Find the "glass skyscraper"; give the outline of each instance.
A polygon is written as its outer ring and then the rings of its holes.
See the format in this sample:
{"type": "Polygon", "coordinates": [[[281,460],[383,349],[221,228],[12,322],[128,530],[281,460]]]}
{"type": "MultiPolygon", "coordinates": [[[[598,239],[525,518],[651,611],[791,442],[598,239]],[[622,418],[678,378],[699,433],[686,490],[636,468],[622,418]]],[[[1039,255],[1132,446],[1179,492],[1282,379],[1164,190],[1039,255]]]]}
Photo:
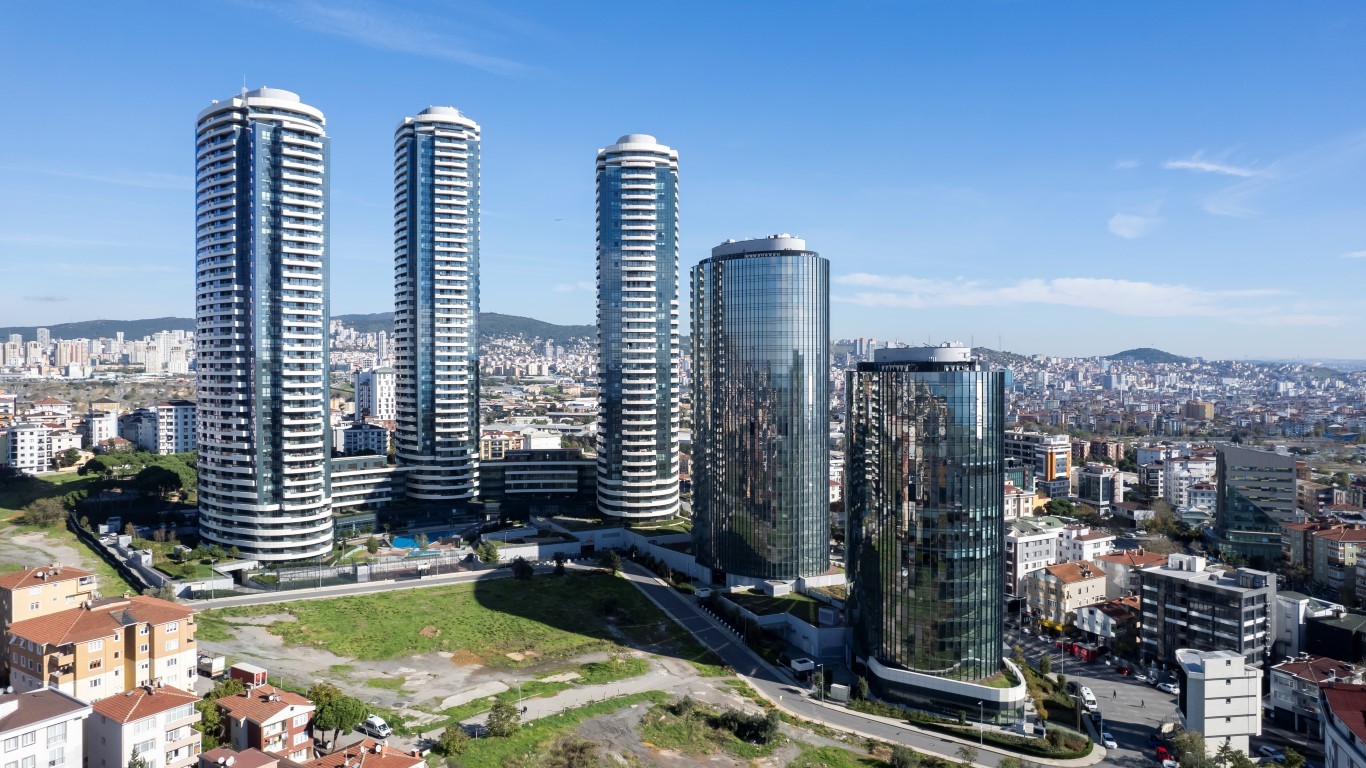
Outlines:
{"type": "Polygon", "coordinates": [[[323,113],[288,91],[263,87],[211,105],[197,116],[196,133],[196,290],[197,424],[200,532],[208,542],[239,549],[244,556],[263,561],[292,560],[326,555],[333,541],[330,484],[328,258],[328,140],[323,113]]]}
{"type": "Polygon", "coordinates": [[[973,684],[1001,673],[1002,606],[1004,554],[1004,372],[986,370],[964,346],[876,350],[874,359],[847,373],[846,478],[848,608],[856,658],[868,668],[870,684],[881,698],[932,711],[976,714],[982,700],[989,717],[1012,719],[1024,698],[1023,685],[1005,689],[973,684]]]}
{"type": "Polygon", "coordinates": [[[393,354],[396,373],[396,451],[398,462],[407,467],[406,486],[409,499],[472,502],[478,494],[478,333],[480,173],[480,126],[452,107],[430,107],[400,123],[395,133],[395,329],[393,354]]]}
{"type": "Polygon", "coordinates": [[[1213,545],[1224,554],[1235,554],[1247,561],[1253,568],[1276,569],[1282,558],[1281,538],[1282,524],[1296,522],[1302,518],[1297,509],[1295,456],[1220,444],[1217,449],[1216,481],[1217,497],[1213,545]]]}
{"type": "Polygon", "coordinates": [[[599,414],[597,440],[597,507],[603,515],[622,518],[654,518],[675,515],[679,508],[679,429],[680,421],[678,299],[678,154],[646,134],[629,134],[597,152],[597,297],[599,388],[599,414]]]}
{"type": "Polygon", "coordinates": [[[724,575],[756,580],[792,580],[825,572],[829,563],[828,435],[829,431],[829,261],[806,249],[806,241],[787,235],[721,244],[692,269],[693,481],[694,550],[699,564],[712,569],[715,582],[724,575]]]}

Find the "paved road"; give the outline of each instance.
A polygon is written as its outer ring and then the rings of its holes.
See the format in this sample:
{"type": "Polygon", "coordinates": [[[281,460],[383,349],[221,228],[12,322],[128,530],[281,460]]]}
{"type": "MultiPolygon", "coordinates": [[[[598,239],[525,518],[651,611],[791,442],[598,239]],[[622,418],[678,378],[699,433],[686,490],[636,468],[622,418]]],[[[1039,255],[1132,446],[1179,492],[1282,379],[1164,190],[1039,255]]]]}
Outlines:
{"type": "MultiPolygon", "coordinates": [[[[643,568],[633,563],[626,563],[624,575],[683,626],[765,695],[791,714],[832,727],[888,742],[908,745],[917,751],[957,761],[956,753],[962,742],[945,737],[912,729],[885,718],[873,718],[839,707],[826,706],[810,699],[806,687],[777,672],[735,637],[697,609],[692,601],[659,581],[643,568]]],[[[977,760],[977,765],[995,768],[1004,754],[982,749],[977,760]]],[[[1098,762],[1099,757],[1086,761],[1046,761],[1030,758],[1031,763],[1081,765],[1098,762]]]]}

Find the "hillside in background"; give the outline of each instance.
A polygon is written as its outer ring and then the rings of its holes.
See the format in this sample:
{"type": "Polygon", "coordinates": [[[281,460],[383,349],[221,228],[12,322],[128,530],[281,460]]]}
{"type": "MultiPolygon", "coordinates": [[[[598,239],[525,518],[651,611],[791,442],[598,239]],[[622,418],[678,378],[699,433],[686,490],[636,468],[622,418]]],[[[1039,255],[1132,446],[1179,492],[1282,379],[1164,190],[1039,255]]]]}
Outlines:
{"type": "MultiPolygon", "coordinates": [[[[52,338],[70,339],[85,338],[113,338],[121,330],[127,339],[139,339],[163,330],[193,330],[195,322],[192,318],[164,317],[138,320],[98,320],[48,325],[52,338]]],[[[595,327],[591,325],[559,325],[530,318],[489,312],[480,315],[482,335],[505,336],[519,335],[555,340],[563,344],[574,337],[595,337],[595,327]]],[[[393,312],[384,313],[334,315],[332,319],[338,320],[362,333],[384,331],[393,335],[393,312]]],[[[36,340],[36,327],[0,327],[0,341],[7,340],[10,334],[21,334],[25,342],[36,340]]]]}
{"type": "Polygon", "coordinates": [[[1111,360],[1121,360],[1131,358],[1136,361],[1150,364],[1157,363],[1182,363],[1191,362],[1190,358],[1180,356],[1153,348],[1136,348],[1127,350],[1107,356],[1111,360]]]}

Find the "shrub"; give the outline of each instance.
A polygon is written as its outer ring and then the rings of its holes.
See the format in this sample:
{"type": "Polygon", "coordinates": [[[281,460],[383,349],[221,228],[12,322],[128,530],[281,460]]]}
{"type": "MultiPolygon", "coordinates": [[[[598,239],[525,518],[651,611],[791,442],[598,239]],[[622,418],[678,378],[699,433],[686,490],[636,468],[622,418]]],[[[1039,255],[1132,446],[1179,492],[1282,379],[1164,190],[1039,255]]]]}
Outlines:
{"type": "Polygon", "coordinates": [[[891,768],[918,768],[921,764],[921,755],[906,747],[900,745],[893,747],[891,754],[890,763],[891,768]]]}

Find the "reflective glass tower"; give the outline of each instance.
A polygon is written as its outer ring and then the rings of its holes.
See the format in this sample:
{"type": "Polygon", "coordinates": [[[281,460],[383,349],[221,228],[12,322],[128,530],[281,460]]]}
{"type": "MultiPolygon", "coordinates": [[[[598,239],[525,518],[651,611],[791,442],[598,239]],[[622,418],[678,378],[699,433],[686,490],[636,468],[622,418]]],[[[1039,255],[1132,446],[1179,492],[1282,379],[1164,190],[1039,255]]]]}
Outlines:
{"type": "Polygon", "coordinates": [[[1000,673],[1004,547],[1004,371],[988,371],[961,345],[924,348],[875,350],[874,359],[847,373],[846,491],[849,612],[855,655],[868,666],[870,683],[881,697],[925,709],[976,714],[979,699],[997,715],[1022,701],[1024,692],[971,684],[1000,673]],[[1011,697],[991,691],[1011,691],[1011,697]]]}
{"type": "Polygon", "coordinates": [[[1217,499],[1213,543],[1223,554],[1237,554],[1255,568],[1273,569],[1279,566],[1282,558],[1281,537],[1282,525],[1303,519],[1297,509],[1295,457],[1229,445],[1219,445],[1217,451],[1217,499]]]}
{"type": "Polygon", "coordinates": [[[694,548],[699,563],[712,569],[714,574],[758,580],[790,580],[826,572],[829,560],[828,432],[829,263],[789,234],[722,244],[692,269],[694,548]]]}
{"type": "Polygon", "coordinates": [[[199,114],[196,127],[196,289],[197,422],[200,532],[205,539],[258,560],[281,561],[322,556],[331,548],[328,308],[328,140],[323,113],[288,91],[263,87],[211,105],[199,114]]]}
{"type": "Polygon", "coordinates": [[[414,117],[405,118],[395,132],[395,329],[393,354],[396,373],[396,456],[407,469],[406,486],[409,499],[473,502],[478,492],[478,362],[477,329],[479,284],[480,126],[452,107],[429,107],[414,117]]]}
{"type": "Polygon", "coordinates": [[[678,154],[646,134],[629,134],[597,153],[597,304],[600,407],[597,440],[597,507],[603,515],[622,518],[651,518],[675,515],[679,508],[678,432],[680,420],[678,301],[678,154]]]}

